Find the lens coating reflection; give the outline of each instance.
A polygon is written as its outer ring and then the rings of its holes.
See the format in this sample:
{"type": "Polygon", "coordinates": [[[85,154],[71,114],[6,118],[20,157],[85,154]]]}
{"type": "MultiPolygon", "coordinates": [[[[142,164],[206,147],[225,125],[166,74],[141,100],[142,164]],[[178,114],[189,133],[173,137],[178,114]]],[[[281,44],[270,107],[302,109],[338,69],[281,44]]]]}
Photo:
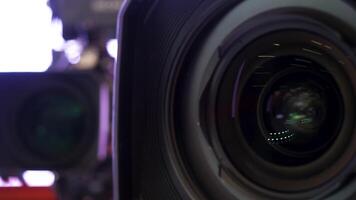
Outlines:
{"type": "Polygon", "coordinates": [[[309,162],[322,155],[333,143],[337,137],[341,125],[343,120],[343,108],[342,99],[337,85],[331,74],[321,65],[309,58],[296,55],[287,55],[268,58],[257,65],[252,63],[250,67],[254,69],[244,85],[241,95],[241,99],[235,107],[239,108],[239,118],[236,119],[236,126],[241,126],[243,135],[253,150],[263,158],[272,162],[284,165],[297,165],[309,162]],[[294,64],[303,60],[303,65],[301,66],[294,64]]]}
{"type": "Polygon", "coordinates": [[[279,80],[273,83],[267,94],[264,104],[263,113],[264,123],[266,127],[264,134],[267,142],[273,145],[278,145],[278,149],[284,153],[291,152],[296,155],[308,154],[319,150],[332,141],[334,134],[328,134],[323,127],[327,127],[327,119],[332,118],[333,113],[330,112],[329,106],[335,105],[336,101],[327,91],[333,86],[311,71],[302,71],[297,73],[286,74],[279,80]]]}

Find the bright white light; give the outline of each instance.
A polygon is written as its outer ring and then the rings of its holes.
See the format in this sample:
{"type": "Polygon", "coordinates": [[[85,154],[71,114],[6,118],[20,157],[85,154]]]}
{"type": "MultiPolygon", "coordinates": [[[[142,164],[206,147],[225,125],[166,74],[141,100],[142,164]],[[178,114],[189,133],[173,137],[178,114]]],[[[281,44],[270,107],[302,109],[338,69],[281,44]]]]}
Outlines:
{"type": "Polygon", "coordinates": [[[108,41],[106,45],[107,52],[108,52],[110,56],[116,59],[117,58],[118,48],[118,40],[116,39],[112,39],[108,41]]]}
{"type": "Polygon", "coordinates": [[[25,171],[23,174],[23,178],[28,187],[48,187],[53,186],[53,185],[55,181],[55,175],[53,172],[49,171],[25,171]]]}
{"type": "Polygon", "coordinates": [[[78,64],[80,60],[82,51],[83,51],[84,46],[83,43],[79,40],[70,40],[65,43],[64,48],[65,54],[68,60],[71,64],[78,64]]]}
{"type": "Polygon", "coordinates": [[[57,18],[52,20],[51,27],[52,41],[51,39],[52,45],[52,49],[59,52],[64,50],[65,42],[64,38],[63,37],[63,24],[61,20],[57,18]]]}
{"type": "Polygon", "coordinates": [[[14,177],[9,177],[7,181],[4,181],[0,176],[0,187],[22,187],[23,185],[23,183],[18,179],[20,178],[14,177]]]}
{"type": "Polygon", "coordinates": [[[31,72],[29,71],[40,72],[47,70],[52,62],[51,24],[52,12],[47,4],[48,0],[0,0],[0,25],[1,29],[0,34],[0,72],[31,72]]]}

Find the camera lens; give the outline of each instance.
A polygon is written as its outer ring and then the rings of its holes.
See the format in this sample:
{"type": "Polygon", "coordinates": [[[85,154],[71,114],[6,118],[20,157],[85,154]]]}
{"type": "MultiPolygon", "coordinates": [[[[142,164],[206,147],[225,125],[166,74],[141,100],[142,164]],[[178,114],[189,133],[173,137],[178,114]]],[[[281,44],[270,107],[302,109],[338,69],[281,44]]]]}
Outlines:
{"type": "MultiPolygon", "coordinates": [[[[232,54],[230,59],[222,67],[218,68],[208,86],[210,90],[202,97],[202,105],[207,118],[206,133],[216,152],[230,164],[225,167],[237,177],[244,176],[254,183],[270,189],[281,188],[286,191],[295,191],[298,186],[299,190],[313,187],[313,181],[305,181],[299,184],[300,177],[307,178],[324,170],[328,166],[338,161],[352,134],[351,125],[347,121],[353,117],[349,111],[350,106],[348,94],[352,93],[348,79],[343,70],[347,61],[337,46],[329,40],[318,35],[299,30],[277,31],[261,36],[242,47],[238,53],[232,54]],[[289,39],[291,34],[296,36],[293,40],[289,39]],[[216,113],[212,118],[210,113],[216,113]],[[279,184],[284,181],[289,184],[279,184]]],[[[322,174],[324,180],[319,182],[323,182],[330,178],[330,174],[322,174]]]]}
{"type": "Polygon", "coordinates": [[[262,110],[262,116],[263,120],[262,124],[264,137],[267,143],[283,154],[298,157],[309,156],[314,153],[321,151],[331,143],[336,136],[337,131],[330,129],[330,123],[339,123],[335,116],[335,109],[333,114],[329,108],[333,106],[340,113],[341,108],[336,99],[339,95],[337,91],[333,89],[332,80],[328,80],[312,71],[302,70],[298,71],[280,75],[277,75],[277,80],[271,82],[271,86],[266,91],[266,95],[263,99],[260,106],[262,110]]]}
{"type": "Polygon", "coordinates": [[[20,132],[26,146],[37,155],[45,159],[52,160],[63,159],[63,156],[69,156],[77,151],[78,146],[83,138],[83,133],[85,132],[87,116],[86,110],[83,104],[78,99],[73,96],[65,94],[55,94],[51,93],[49,94],[45,93],[34,98],[24,108],[22,112],[21,125],[22,128],[20,132]]]}
{"type": "MultiPolygon", "coordinates": [[[[238,145],[232,141],[243,140],[248,144],[248,148],[257,154],[262,160],[281,166],[301,166],[316,161],[326,153],[339,137],[341,128],[343,124],[345,110],[341,91],[340,80],[343,74],[337,71],[341,58],[334,59],[339,55],[329,49],[337,49],[332,43],[316,35],[301,31],[282,31],[266,35],[251,43],[231,61],[227,70],[222,77],[218,95],[217,119],[219,123],[218,132],[223,139],[222,146],[226,149],[236,149],[238,145]],[[299,35],[296,39],[290,40],[289,35],[299,35]],[[232,99],[231,106],[226,103],[226,99],[232,99]],[[226,116],[229,111],[232,117],[226,116]],[[236,135],[244,136],[236,139],[236,135]]],[[[237,157],[236,150],[229,150],[232,157],[237,157]]]]}

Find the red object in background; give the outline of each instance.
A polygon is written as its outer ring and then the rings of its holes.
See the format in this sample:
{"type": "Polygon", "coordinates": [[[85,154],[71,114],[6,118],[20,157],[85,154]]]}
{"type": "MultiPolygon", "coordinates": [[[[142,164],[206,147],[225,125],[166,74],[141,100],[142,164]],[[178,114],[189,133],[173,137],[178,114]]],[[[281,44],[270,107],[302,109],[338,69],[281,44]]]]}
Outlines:
{"type": "Polygon", "coordinates": [[[0,200],[57,200],[55,193],[52,188],[32,187],[21,187],[15,188],[8,187],[10,188],[0,188],[0,200]]]}

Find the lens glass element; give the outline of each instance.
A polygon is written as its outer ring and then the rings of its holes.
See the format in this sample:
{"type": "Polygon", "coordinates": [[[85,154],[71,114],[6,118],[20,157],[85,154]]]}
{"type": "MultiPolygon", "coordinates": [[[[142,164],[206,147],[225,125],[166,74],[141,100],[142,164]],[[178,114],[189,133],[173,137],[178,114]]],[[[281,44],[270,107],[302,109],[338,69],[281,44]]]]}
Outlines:
{"type": "Polygon", "coordinates": [[[266,59],[257,63],[251,62],[249,67],[252,69],[249,77],[244,84],[240,98],[233,107],[238,108],[238,114],[239,118],[235,118],[236,127],[241,127],[243,135],[253,150],[259,154],[262,158],[278,164],[287,165],[298,165],[307,163],[321,156],[333,143],[336,139],[340,129],[343,119],[343,107],[342,98],[336,82],[333,77],[323,65],[310,58],[297,55],[281,55],[266,59]]]}
{"type": "Polygon", "coordinates": [[[333,96],[337,95],[337,90],[333,91],[333,85],[321,75],[315,74],[315,72],[306,70],[297,70],[277,76],[277,80],[270,82],[270,87],[265,90],[266,93],[261,103],[263,135],[267,142],[275,148],[287,155],[300,156],[306,156],[322,149],[335,138],[334,132],[330,133],[326,127],[330,127],[328,123],[333,120],[338,121],[334,117],[332,111],[329,107],[338,105],[337,99],[333,96]]]}

